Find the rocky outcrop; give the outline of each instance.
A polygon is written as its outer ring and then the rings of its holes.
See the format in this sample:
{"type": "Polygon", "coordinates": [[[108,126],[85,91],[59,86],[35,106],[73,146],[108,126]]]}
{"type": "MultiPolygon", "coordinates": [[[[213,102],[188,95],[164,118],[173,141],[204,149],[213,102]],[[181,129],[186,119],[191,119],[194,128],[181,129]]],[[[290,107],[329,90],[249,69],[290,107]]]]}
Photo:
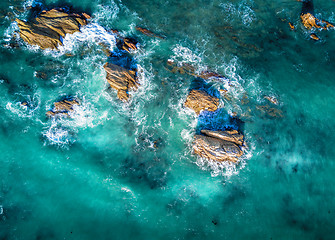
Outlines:
{"type": "Polygon", "coordinates": [[[300,15],[303,25],[308,29],[317,28],[325,30],[327,30],[331,28],[334,28],[334,25],[326,21],[317,19],[315,16],[310,13],[304,13],[300,15]]]}
{"type": "Polygon", "coordinates": [[[117,47],[122,50],[126,50],[127,52],[131,52],[132,49],[134,51],[137,50],[137,42],[134,38],[130,38],[126,37],[127,38],[123,38],[120,36],[118,36],[119,40],[117,42],[117,47]]]}
{"type": "Polygon", "coordinates": [[[184,105],[189,108],[193,110],[199,115],[202,110],[212,111],[216,111],[218,107],[219,103],[219,99],[210,95],[204,91],[200,90],[191,90],[188,96],[184,105]]]}
{"type": "Polygon", "coordinates": [[[54,103],[54,108],[46,113],[46,115],[50,117],[55,116],[69,116],[69,113],[73,111],[74,111],[73,106],[78,105],[79,105],[79,102],[77,100],[73,99],[74,100],[65,100],[59,101],[54,103]]]}
{"type": "Polygon", "coordinates": [[[131,70],[128,70],[124,68],[111,63],[107,63],[103,66],[107,74],[106,78],[111,87],[117,90],[117,95],[119,99],[125,102],[129,100],[129,96],[128,92],[131,88],[136,90],[138,88],[139,84],[136,80],[136,72],[131,70]]]}
{"type": "Polygon", "coordinates": [[[19,33],[21,38],[26,42],[31,45],[38,45],[42,49],[57,49],[59,45],[63,45],[62,44],[61,38],[64,38],[66,34],[72,34],[76,32],[80,31],[80,26],[83,26],[87,24],[87,20],[91,17],[84,13],[80,14],[72,13],[67,13],[62,10],[64,9],[54,9],[47,11],[42,11],[39,16],[30,22],[26,22],[16,19],[16,21],[20,30],[19,33]]]}
{"type": "Polygon", "coordinates": [[[241,148],[243,144],[243,135],[235,131],[219,131],[203,130],[200,132],[206,135],[195,135],[194,139],[193,146],[194,153],[204,158],[214,161],[220,161],[218,162],[227,161],[234,162],[234,163],[238,162],[238,158],[242,156],[243,152],[241,148]]]}

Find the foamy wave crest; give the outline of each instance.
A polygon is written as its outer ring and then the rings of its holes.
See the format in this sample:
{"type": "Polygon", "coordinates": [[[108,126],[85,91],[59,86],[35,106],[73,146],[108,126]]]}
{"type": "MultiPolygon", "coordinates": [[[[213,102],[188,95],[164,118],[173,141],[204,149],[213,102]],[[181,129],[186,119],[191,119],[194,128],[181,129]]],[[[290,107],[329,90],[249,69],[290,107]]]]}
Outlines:
{"type": "Polygon", "coordinates": [[[58,126],[58,125],[53,119],[52,124],[48,130],[43,134],[49,141],[51,145],[56,145],[63,146],[68,144],[71,142],[72,144],[75,140],[71,137],[74,135],[70,133],[69,129],[63,128],[65,127],[58,126]]]}
{"type": "Polygon", "coordinates": [[[60,52],[63,54],[67,52],[72,52],[78,45],[78,43],[83,42],[87,42],[91,43],[102,44],[101,43],[108,47],[110,51],[112,51],[116,44],[116,38],[114,33],[109,32],[104,28],[98,24],[96,23],[89,23],[88,25],[81,27],[80,32],[77,32],[73,34],[67,34],[63,40],[63,46],[59,47],[60,52]]]}
{"type": "Polygon", "coordinates": [[[98,12],[94,13],[93,17],[95,21],[104,22],[104,21],[108,23],[117,18],[118,13],[119,15],[120,9],[117,4],[113,1],[109,1],[108,5],[100,4],[97,7],[97,11],[98,12]]]}
{"type": "Polygon", "coordinates": [[[73,105],[73,111],[69,112],[69,116],[65,116],[57,118],[51,120],[51,124],[48,129],[42,134],[47,138],[51,144],[62,145],[66,145],[72,143],[76,141],[75,136],[79,129],[80,128],[85,128],[89,127],[92,128],[96,126],[104,123],[108,118],[108,111],[100,112],[95,109],[91,103],[87,102],[84,98],[79,105],[73,105]]]}
{"type": "Polygon", "coordinates": [[[185,63],[197,65],[201,65],[199,64],[202,63],[202,58],[193,52],[193,51],[186,47],[180,46],[182,45],[177,44],[172,50],[174,54],[171,58],[170,60],[171,60],[180,64],[185,63]]]}

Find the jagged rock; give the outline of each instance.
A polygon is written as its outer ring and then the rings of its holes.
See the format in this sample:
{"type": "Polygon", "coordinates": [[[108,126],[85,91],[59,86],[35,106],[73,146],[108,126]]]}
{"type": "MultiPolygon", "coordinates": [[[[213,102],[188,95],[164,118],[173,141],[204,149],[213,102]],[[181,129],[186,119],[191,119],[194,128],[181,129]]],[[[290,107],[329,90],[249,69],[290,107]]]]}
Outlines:
{"type": "Polygon", "coordinates": [[[217,131],[205,130],[201,130],[201,133],[210,137],[215,137],[213,138],[221,139],[227,141],[232,142],[240,146],[244,145],[243,144],[244,138],[243,134],[239,133],[237,130],[225,131],[217,131]]]}
{"type": "Polygon", "coordinates": [[[318,28],[325,30],[327,30],[331,28],[334,28],[334,25],[326,21],[317,19],[315,16],[310,13],[302,13],[301,16],[300,15],[303,24],[307,29],[318,28]]]}
{"type": "Polygon", "coordinates": [[[210,160],[222,162],[223,161],[230,161],[235,163],[237,162],[239,157],[243,156],[243,152],[238,145],[232,142],[223,140],[218,138],[211,137],[202,135],[195,135],[193,146],[194,153],[202,157],[210,160]]]}
{"type": "Polygon", "coordinates": [[[136,27],[136,31],[137,30],[147,36],[152,37],[163,39],[165,39],[165,38],[156,34],[145,28],[140,27],[136,27]]]}
{"type": "Polygon", "coordinates": [[[137,41],[135,39],[131,38],[123,38],[119,36],[120,39],[118,40],[117,45],[119,49],[128,51],[129,53],[130,51],[131,50],[137,50],[137,41]]]}
{"type": "Polygon", "coordinates": [[[290,22],[288,23],[291,30],[295,30],[295,26],[290,22]]]}
{"type": "Polygon", "coordinates": [[[79,105],[79,103],[77,100],[73,99],[74,100],[65,100],[59,101],[54,103],[54,108],[46,113],[46,115],[50,117],[53,116],[60,116],[64,115],[69,116],[69,112],[71,112],[74,110],[73,107],[75,105],[79,105]]]}
{"type": "Polygon", "coordinates": [[[218,107],[219,103],[219,99],[210,95],[204,91],[200,90],[191,90],[188,96],[184,105],[189,108],[192,109],[198,114],[203,110],[212,111],[216,111],[218,107]]]}
{"type": "Polygon", "coordinates": [[[124,68],[111,63],[105,63],[104,68],[107,73],[107,74],[106,78],[111,87],[117,90],[117,95],[120,100],[124,101],[128,101],[129,97],[128,92],[131,89],[137,89],[139,85],[139,84],[136,80],[136,72],[131,70],[128,70],[124,68]]]}
{"type": "Polygon", "coordinates": [[[316,41],[319,41],[320,39],[315,33],[311,33],[313,34],[310,34],[310,38],[316,41]]]}
{"type": "Polygon", "coordinates": [[[22,39],[26,42],[31,45],[38,45],[42,49],[57,49],[59,45],[62,45],[61,37],[64,38],[66,34],[72,34],[76,32],[80,31],[80,26],[83,26],[87,24],[87,20],[91,17],[85,13],[78,14],[74,13],[67,13],[62,10],[64,9],[54,9],[47,11],[42,11],[39,16],[30,22],[26,22],[16,19],[16,21],[20,30],[19,34],[22,39]]]}

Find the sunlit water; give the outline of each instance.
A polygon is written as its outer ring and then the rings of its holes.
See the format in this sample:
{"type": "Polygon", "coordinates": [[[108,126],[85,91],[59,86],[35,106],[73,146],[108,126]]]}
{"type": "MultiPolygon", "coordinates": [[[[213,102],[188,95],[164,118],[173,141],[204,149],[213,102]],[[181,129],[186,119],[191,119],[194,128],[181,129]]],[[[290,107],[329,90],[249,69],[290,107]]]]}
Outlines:
{"type": "MultiPolygon", "coordinates": [[[[334,239],[335,193],[334,167],[335,87],[335,30],[317,32],[322,41],[314,42],[300,22],[301,3],[297,1],[197,0],[178,1],[90,0],[52,1],[35,1],[5,0],[0,3],[1,40],[0,61],[0,239],[334,239]],[[43,51],[14,39],[16,29],[15,18],[28,19],[31,5],[44,9],[69,6],[92,15],[92,21],[78,33],[66,37],[59,51],[43,51]],[[192,154],[192,141],[194,134],[203,128],[222,129],[239,128],[245,135],[248,146],[243,157],[238,165],[208,163],[192,154]],[[130,103],[120,103],[113,89],[108,88],[103,65],[109,60],[137,68],[140,88],[131,94],[130,103]],[[203,113],[198,117],[191,111],[183,107],[189,88],[200,87],[219,97],[221,110],[213,114],[203,113]],[[128,61],[107,57],[105,50],[116,51],[115,36],[110,29],[118,29],[121,35],[136,38],[140,48],[128,56],[128,61]],[[217,72],[227,78],[204,80],[187,75],[168,71],[167,60],[193,65],[200,72],[207,69],[217,72]],[[81,101],[69,118],[49,119],[45,114],[54,102],[68,96],[75,97],[81,101]],[[135,26],[145,27],[166,38],[150,38],[136,31],[135,26]],[[275,117],[269,116],[263,109],[276,108],[282,113],[275,117]],[[276,104],[270,102],[266,96],[277,99],[276,104]],[[296,28],[293,32],[287,23],[292,22],[296,28]],[[231,118],[234,113],[240,121],[231,118]],[[20,105],[24,100],[29,106],[20,105]]],[[[335,1],[318,0],[314,2],[316,16],[335,23],[335,1]]]]}

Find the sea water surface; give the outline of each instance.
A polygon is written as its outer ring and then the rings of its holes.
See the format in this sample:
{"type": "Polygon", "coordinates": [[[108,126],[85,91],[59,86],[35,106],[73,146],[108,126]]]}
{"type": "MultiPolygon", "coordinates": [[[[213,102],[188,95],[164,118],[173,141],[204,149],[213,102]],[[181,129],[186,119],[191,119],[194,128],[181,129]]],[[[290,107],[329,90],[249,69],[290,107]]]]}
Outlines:
{"type": "MultiPolygon", "coordinates": [[[[309,38],[310,33],[300,23],[301,1],[242,0],[168,0],[69,0],[65,2],[56,0],[1,0],[0,8],[0,239],[240,239],[335,239],[335,178],[334,149],[335,137],[335,30],[317,31],[320,41],[316,42],[309,38]],[[60,51],[48,51],[29,46],[17,37],[15,19],[27,20],[31,17],[32,7],[37,10],[65,7],[86,12],[92,16],[91,22],[78,33],[66,37],[60,51]],[[209,163],[191,153],[193,135],[202,128],[223,129],[228,127],[240,129],[245,135],[248,147],[239,165],[209,163]],[[101,42],[111,51],[117,52],[114,33],[110,29],[118,29],[122,36],[136,38],[140,47],[127,61],[119,62],[137,67],[140,86],[137,92],[132,93],[130,103],[120,103],[114,90],[108,88],[103,63],[119,59],[107,56],[101,42]],[[200,85],[219,97],[221,110],[213,114],[203,113],[198,117],[183,105],[190,88],[200,85]],[[82,104],[75,108],[72,118],[48,119],[45,114],[56,101],[69,96],[79,98],[82,104]],[[179,64],[190,64],[200,71],[208,68],[227,78],[204,80],[169,70],[166,63],[170,59],[179,64]],[[136,25],[147,28],[166,39],[148,37],[135,30],[136,25]],[[268,109],[276,109],[277,113],[274,117],[268,114],[268,109]],[[288,21],[295,25],[294,32],[289,28],[288,21]],[[238,123],[232,119],[233,114],[239,119],[238,123]],[[276,99],[273,104],[266,97],[276,99]]],[[[314,0],[315,16],[335,23],[335,1],[314,0]]]]}

